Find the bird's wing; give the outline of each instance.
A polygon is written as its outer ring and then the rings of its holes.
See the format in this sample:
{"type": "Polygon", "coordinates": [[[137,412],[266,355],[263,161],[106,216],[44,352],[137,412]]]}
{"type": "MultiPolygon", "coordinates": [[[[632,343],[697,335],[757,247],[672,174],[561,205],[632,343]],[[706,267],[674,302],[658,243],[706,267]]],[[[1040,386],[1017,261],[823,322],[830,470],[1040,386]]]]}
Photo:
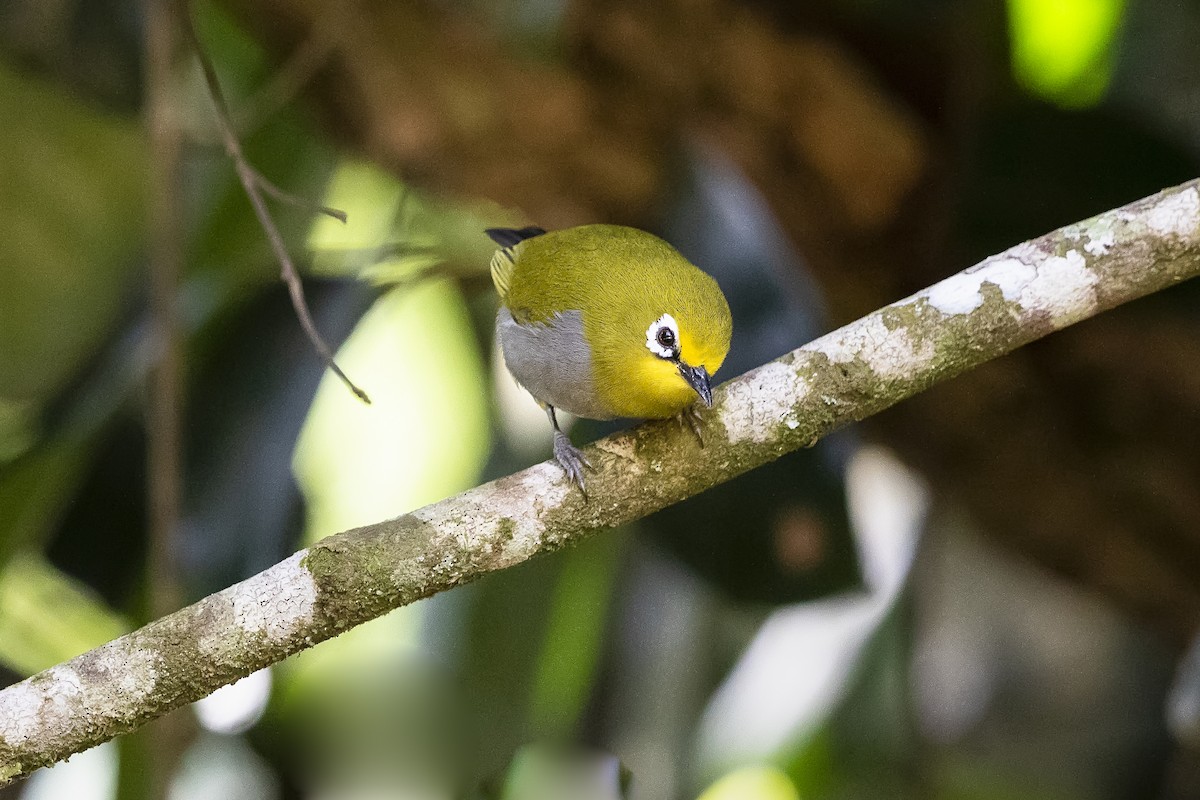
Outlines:
{"type": "Polygon", "coordinates": [[[485,232],[500,248],[493,254],[490,264],[490,273],[496,289],[502,300],[507,300],[513,270],[516,263],[515,247],[524,240],[547,233],[543,228],[533,226],[520,229],[500,228],[487,228],[485,232]]]}

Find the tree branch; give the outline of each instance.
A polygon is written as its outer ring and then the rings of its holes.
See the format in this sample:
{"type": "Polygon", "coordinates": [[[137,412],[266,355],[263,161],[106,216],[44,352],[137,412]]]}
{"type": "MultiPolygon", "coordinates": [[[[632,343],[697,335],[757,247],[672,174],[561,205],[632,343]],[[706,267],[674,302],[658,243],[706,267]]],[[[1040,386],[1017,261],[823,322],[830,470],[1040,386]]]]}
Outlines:
{"type": "Polygon", "coordinates": [[[0,781],[11,780],[125,732],[265,666],[394,609],[659,510],[813,442],[825,434],[884,409],[935,384],[1047,334],[1200,273],[1200,182],[1192,182],[1017,246],[722,385],[702,424],[706,448],[701,452],[692,434],[669,421],[649,423],[599,440],[585,451],[596,468],[587,503],[552,462],[543,463],[394,519],[331,536],[255,576],[92,651],[0,691],[0,781]]]}

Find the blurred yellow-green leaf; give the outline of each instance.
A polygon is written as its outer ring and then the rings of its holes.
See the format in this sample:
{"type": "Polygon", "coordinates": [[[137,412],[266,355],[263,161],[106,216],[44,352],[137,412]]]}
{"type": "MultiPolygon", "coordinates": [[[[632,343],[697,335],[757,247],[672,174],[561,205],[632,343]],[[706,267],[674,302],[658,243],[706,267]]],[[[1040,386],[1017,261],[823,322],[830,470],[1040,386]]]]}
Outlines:
{"type": "Polygon", "coordinates": [[[471,485],[477,476],[487,449],[486,393],[483,372],[462,299],[449,282],[439,281],[384,295],[365,316],[338,355],[339,364],[365,388],[374,401],[367,407],[329,375],[322,381],[296,449],[295,470],[309,504],[309,540],[350,527],[399,514],[471,485]]]}
{"type": "Polygon", "coordinates": [[[494,246],[482,231],[489,226],[515,223],[516,216],[490,203],[462,204],[439,200],[403,184],[374,165],[348,159],[334,172],[322,204],[348,213],[346,224],[325,216],[317,218],[308,238],[311,262],[309,272],[316,275],[349,276],[384,285],[405,281],[439,268],[457,276],[486,276],[494,246]]]}
{"type": "Polygon", "coordinates": [[[1102,97],[1111,77],[1118,29],[1124,13],[1125,0],[1008,0],[1010,30],[1014,75],[1024,87],[1043,98],[1067,107],[1081,107],[1095,104],[1102,97]]]}
{"type": "Polygon", "coordinates": [[[27,551],[10,560],[0,573],[0,662],[19,674],[29,675],[66,660],[117,637],[128,630],[128,623],[110,609],[86,586],[61,572],[39,555],[27,551]]]}
{"type": "Polygon", "coordinates": [[[800,796],[788,776],[779,769],[768,766],[749,766],[734,771],[720,778],[700,795],[698,800],[800,800],[800,796]]]}

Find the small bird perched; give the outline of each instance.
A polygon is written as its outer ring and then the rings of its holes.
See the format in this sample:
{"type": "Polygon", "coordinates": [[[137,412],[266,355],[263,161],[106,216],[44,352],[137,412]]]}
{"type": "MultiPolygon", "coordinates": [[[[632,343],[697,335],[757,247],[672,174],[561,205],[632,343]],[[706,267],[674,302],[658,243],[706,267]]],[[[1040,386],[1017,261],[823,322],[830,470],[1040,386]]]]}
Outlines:
{"type": "Polygon", "coordinates": [[[711,377],[723,363],[730,346],[732,322],[729,306],[717,283],[664,241],[648,233],[628,227],[596,224],[549,232],[537,227],[487,229],[488,236],[500,246],[491,260],[491,275],[501,300],[495,328],[508,370],[546,411],[554,430],[553,454],[570,479],[584,490],[583,467],[591,465],[560,429],[555,414],[556,408],[590,419],[688,417],[696,400],[712,405],[711,377]]]}

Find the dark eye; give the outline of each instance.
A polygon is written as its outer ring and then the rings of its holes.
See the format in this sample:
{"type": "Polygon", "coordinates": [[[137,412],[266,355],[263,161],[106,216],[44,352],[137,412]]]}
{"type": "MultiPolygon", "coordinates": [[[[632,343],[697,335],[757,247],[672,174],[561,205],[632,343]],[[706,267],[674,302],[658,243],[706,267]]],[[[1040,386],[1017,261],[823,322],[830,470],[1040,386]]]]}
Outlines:
{"type": "Polygon", "coordinates": [[[667,349],[673,349],[675,345],[676,341],[674,332],[669,327],[662,327],[658,332],[656,337],[658,344],[667,349]]]}

